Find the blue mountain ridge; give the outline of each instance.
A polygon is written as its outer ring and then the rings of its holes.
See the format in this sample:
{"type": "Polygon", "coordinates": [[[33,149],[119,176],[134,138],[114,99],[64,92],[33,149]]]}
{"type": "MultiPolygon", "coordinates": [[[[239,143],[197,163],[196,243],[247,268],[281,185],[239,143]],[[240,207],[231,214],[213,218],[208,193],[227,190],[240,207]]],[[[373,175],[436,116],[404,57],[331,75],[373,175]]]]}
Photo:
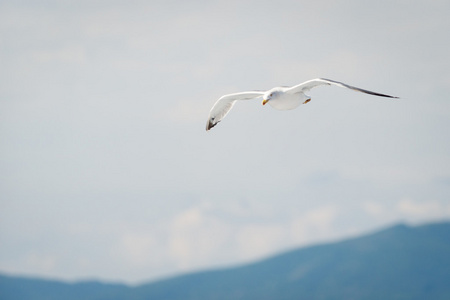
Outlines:
{"type": "Polygon", "coordinates": [[[307,247],[294,250],[253,263],[231,268],[191,273],[133,287],[125,285],[94,282],[66,283],[48,280],[14,277],[0,274],[0,300],[42,299],[51,300],[55,299],[118,300],[126,299],[135,300],[174,300],[178,299],[189,300],[256,299],[260,300],[321,299],[450,299],[450,222],[442,222],[413,227],[404,225],[399,225],[371,234],[338,242],[307,247]]]}

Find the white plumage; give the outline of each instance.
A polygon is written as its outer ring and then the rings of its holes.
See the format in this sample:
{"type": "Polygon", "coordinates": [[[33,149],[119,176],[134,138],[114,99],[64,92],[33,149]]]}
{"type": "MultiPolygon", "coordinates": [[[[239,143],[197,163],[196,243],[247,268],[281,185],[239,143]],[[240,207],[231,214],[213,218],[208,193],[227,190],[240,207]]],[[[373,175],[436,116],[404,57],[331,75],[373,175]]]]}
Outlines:
{"type": "Polygon", "coordinates": [[[372,95],[391,98],[399,98],[392,96],[374,92],[348,85],[344,83],[328,79],[318,78],[290,87],[276,87],[266,91],[253,91],[237,93],[225,95],[219,98],[212,108],[209,115],[206,127],[207,131],[211,129],[225,117],[231,109],[237,100],[248,100],[262,98],[263,100],[262,104],[264,105],[268,103],[277,110],[289,110],[298,107],[299,105],[308,103],[311,99],[311,97],[305,94],[315,87],[325,85],[334,85],[350,89],[372,95]]]}

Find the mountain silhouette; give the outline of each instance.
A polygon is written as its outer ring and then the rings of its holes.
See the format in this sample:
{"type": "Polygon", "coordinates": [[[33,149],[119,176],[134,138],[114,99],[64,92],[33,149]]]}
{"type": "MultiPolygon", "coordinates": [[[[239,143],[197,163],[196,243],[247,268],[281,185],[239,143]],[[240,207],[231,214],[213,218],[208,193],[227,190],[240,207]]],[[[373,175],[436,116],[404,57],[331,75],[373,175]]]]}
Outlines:
{"type": "Polygon", "coordinates": [[[450,221],[413,227],[404,225],[399,225],[368,235],[338,242],[307,247],[294,250],[253,263],[237,267],[192,273],[133,287],[127,285],[92,282],[67,283],[47,280],[15,277],[0,275],[0,300],[42,299],[51,300],[55,299],[73,300],[77,299],[90,300],[215,300],[236,299],[256,300],[325,299],[450,299],[450,221]]]}

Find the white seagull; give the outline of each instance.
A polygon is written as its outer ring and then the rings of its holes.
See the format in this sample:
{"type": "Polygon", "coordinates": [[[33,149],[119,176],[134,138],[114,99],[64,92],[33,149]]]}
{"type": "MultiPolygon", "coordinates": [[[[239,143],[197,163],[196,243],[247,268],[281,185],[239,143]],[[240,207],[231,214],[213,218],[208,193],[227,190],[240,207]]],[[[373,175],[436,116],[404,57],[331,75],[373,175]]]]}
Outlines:
{"type": "Polygon", "coordinates": [[[210,111],[206,127],[207,131],[211,129],[225,117],[231,109],[237,100],[248,100],[262,98],[263,99],[262,104],[264,105],[268,103],[277,110],[290,110],[295,108],[302,104],[308,103],[312,98],[304,93],[308,92],[315,87],[325,85],[334,85],[350,89],[372,95],[391,98],[399,98],[392,96],[374,92],[348,85],[344,83],[328,79],[318,78],[290,87],[276,87],[266,91],[249,91],[225,95],[219,98],[210,111]]]}

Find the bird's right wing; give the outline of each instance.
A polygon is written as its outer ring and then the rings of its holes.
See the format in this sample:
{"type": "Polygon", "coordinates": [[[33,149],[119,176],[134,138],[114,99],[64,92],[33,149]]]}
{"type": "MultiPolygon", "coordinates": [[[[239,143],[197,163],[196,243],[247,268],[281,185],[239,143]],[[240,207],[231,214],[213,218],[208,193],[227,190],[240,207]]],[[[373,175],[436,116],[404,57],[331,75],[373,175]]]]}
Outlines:
{"type": "Polygon", "coordinates": [[[212,108],[210,112],[206,126],[207,131],[214,127],[218,123],[226,116],[233,106],[237,100],[246,100],[255,99],[263,96],[265,92],[257,91],[250,91],[248,92],[244,92],[225,95],[220,98],[216,102],[212,108]]]}

